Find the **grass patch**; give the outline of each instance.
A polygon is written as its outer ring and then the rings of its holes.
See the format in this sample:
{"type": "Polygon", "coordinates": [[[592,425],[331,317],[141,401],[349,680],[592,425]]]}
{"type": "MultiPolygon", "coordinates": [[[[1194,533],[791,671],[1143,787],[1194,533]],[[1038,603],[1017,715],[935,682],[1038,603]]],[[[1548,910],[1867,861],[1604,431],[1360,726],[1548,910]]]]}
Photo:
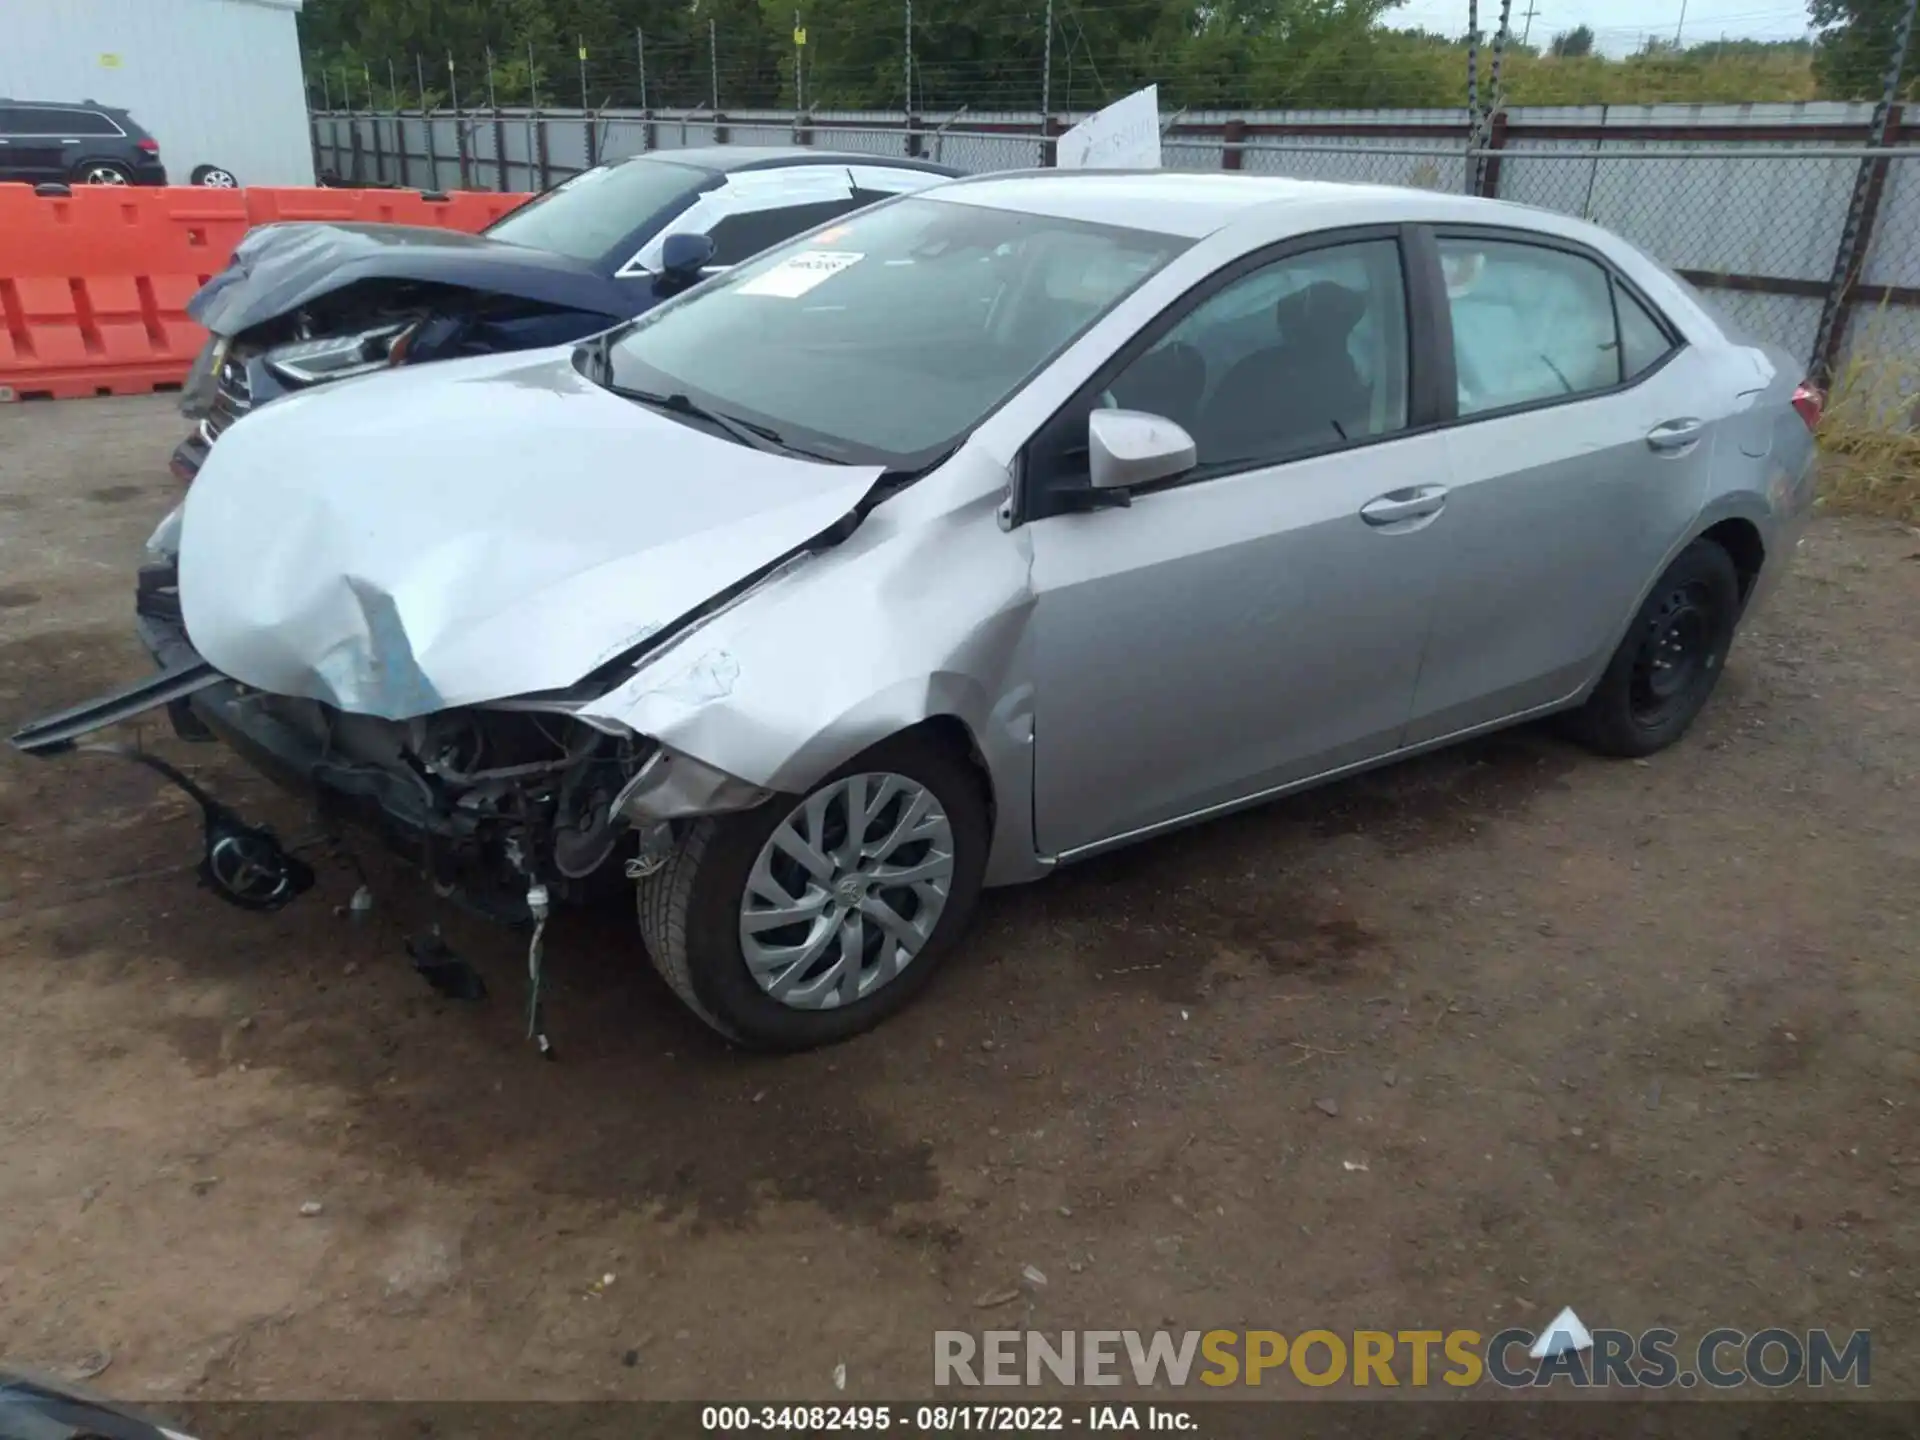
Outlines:
{"type": "Polygon", "coordinates": [[[1823,458],[1821,485],[1823,507],[1834,512],[1883,516],[1920,524],[1920,354],[1868,353],[1849,361],[1832,386],[1819,434],[1823,458]]]}

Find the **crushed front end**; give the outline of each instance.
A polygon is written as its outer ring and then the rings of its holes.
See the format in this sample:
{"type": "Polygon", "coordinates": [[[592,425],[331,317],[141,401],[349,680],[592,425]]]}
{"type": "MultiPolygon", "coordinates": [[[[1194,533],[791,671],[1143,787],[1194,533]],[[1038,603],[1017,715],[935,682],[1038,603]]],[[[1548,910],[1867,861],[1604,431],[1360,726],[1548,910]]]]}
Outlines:
{"type": "MultiPolygon", "coordinates": [[[[369,831],[419,867],[439,890],[503,921],[529,918],[525,894],[534,882],[567,899],[632,857],[636,846],[634,818],[621,808],[640,813],[641,776],[661,750],[650,739],[590,725],[574,717],[566,701],[522,702],[447,710],[403,722],[350,713],[316,700],[267,694],[222,677],[168,704],[176,731],[188,739],[218,738],[279,785],[312,802],[321,816],[369,831]]],[[[135,605],[139,636],[164,672],[176,672],[198,661],[181,620],[172,560],[143,566],[135,605]]]]}

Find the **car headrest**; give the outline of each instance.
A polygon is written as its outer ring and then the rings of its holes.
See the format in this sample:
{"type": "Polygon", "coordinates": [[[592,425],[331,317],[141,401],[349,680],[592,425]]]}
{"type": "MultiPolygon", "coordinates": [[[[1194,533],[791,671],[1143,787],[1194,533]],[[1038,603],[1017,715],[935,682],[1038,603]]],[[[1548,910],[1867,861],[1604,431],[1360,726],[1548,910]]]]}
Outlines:
{"type": "Polygon", "coordinates": [[[1328,344],[1343,344],[1365,314],[1366,300],[1364,293],[1330,281],[1322,281],[1307,286],[1282,298],[1275,306],[1277,326],[1289,340],[1309,335],[1328,344]]]}

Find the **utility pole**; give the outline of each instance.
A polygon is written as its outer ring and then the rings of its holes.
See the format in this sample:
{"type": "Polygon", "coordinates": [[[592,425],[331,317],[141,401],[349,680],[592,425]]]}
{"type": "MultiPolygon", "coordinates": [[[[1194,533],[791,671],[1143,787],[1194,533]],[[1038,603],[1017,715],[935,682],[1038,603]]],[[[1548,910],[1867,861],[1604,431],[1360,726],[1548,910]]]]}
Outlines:
{"type": "Polygon", "coordinates": [[[449,83],[449,92],[450,104],[456,115],[460,113],[455,65],[450,48],[447,53],[447,67],[449,83]]]}
{"type": "Polygon", "coordinates": [[[1041,112],[1043,139],[1047,121],[1050,116],[1051,74],[1051,54],[1054,24],[1053,0],[1046,0],[1045,13],[1045,34],[1043,44],[1043,80],[1041,112]]]}
{"type": "Polygon", "coordinates": [[[644,29],[636,27],[637,53],[640,84],[640,106],[644,113],[648,108],[646,71],[644,41],[644,29]]]}
{"type": "Polygon", "coordinates": [[[1537,5],[1529,0],[1529,5],[1523,17],[1523,24],[1522,47],[1529,45],[1531,24],[1538,12],[1537,5]]]}
{"type": "Polygon", "coordinates": [[[709,18],[711,109],[716,116],[719,112],[718,93],[717,43],[717,22],[715,18],[709,18]]]}
{"type": "Polygon", "coordinates": [[[1680,47],[1687,10],[1687,0],[1681,0],[1680,11],[1674,37],[1674,45],[1677,51],[1680,47]]]}
{"type": "Polygon", "coordinates": [[[910,118],[913,112],[912,79],[912,39],[913,33],[912,0],[905,0],[905,48],[903,66],[904,91],[905,95],[905,112],[910,118]]]}
{"type": "Polygon", "coordinates": [[[420,56],[416,51],[416,75],[421,113],[424,115],[426,110],[426,100],[424,84],[424,66],[420,56]]]}
{"type": "Polygon", "coordinates": [[[580,103],[583,111],[589,109],[589,99],[587,69],[587,48],[582,34],[577,39],[580,82],[580,103]]]}
{"type": "Polygon", "coordinates": [[[488,104],[489,108],[497,112],[498,108],[495,87],[495,67],[493,53],[489,44],[486,48],[488,104]]]}
{"type": "Polygon", "coordinates": [[[801,13],[797,8],[794,13],[794,69],[795,107],[796,111],[804,111],[803,73],[802,69],[804,53],[804,32],[801,27],[801,13]]]}
{"type": "Polygon", "coordinates": [[[396,112],[400,109],[397,93],[397,85],[393,60],[390,57],[388,61],[390,92],[390,108],[396,112]]]}

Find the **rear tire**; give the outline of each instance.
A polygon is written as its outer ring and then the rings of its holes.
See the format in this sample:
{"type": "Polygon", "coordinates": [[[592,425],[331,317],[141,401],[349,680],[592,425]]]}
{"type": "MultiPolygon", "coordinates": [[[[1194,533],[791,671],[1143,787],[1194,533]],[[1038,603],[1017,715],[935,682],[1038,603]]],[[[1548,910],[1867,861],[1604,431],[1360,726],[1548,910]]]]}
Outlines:
{"type": "Polygon", "coordinates": [[[231,189],[239,188],[239,181],[233,173],[223,167],[212,165],[199,165],[190,174],[190,185],[214,188],[231,189]]]}
{"type": "Polygon", "coordinates": [[[88,161],[76,166],[72,173],[74,183],[89,185],[127,186],[133,184],[131,172],[118,162],[104,161],[88,161]]]}
{"type": "Polygon", "coordinates": [[[699,819],[662,870],[635,883],[639,926],[650,958],[673,991],[706,1023],[734,1042],[759,1049],[796,1051],[834,1043],[874,1027],[909,1003],[963,934],[978,897],[990,838],[985,786],[972,765],[932,734],[911,731],[872,747],[801,796],[783,795],[749,812],[699,819]],[[822,829],[817,859],[832,865],[832,875],[803,872],[773,840],[809,813],[822,829]],[[763,924],[770,880],[782,865],[779,897],[814,909],[786,926],[763,924]],[[944,864],[951,857],[945,879],[890,886],[889,879],[944,864]],[[848,836],[853,795],[871,805],[872,818],[858,836],[848,836]],[[767,963],[768,954],[815,949],[825,947],[784,969],[767,963]],[[899,938],[903,926],[931,925],[915,951],[899,938]],[[912,826],[939,838],[885,845],[912,826]],[[758,970],[749,965],[745,937],[752,928],[760,961],[758,970]],[[839,858],[855,852],[868,857],[854,869],[839,858]],[[775,998],[783,985],[792,999],[775,998]]]}
{"type": "Polygon", "coordinates": [[[1711,540],[1697,540],[1678,556],[1655,584],[1590,698],[1567,718],[1572,735],[1602,755],[1642,758],[1670,746],[1685,734],[1717,685],[1742,607],[1739,576],[1727,552],[1711,540]]]}

